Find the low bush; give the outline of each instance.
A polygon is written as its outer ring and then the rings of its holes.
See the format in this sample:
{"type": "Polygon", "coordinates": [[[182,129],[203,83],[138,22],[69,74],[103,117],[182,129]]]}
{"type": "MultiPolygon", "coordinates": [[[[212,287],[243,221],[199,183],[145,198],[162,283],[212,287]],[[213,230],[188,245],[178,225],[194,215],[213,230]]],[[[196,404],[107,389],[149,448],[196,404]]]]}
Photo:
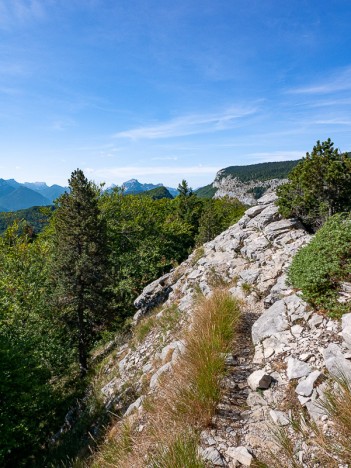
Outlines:
{"type": "Polygon", "coordinates": [[[316,234],[309,244],[303,248],[295,255],[288,273],[288,279],[291,285],[296,288],[301,289],[305,300],[315,307],[328,311],[329,315],[336,317],[348,310],[347,305],[339,302],[340,292],[342,287],[342,283],[350,281],[351,277],[351,216],[344,214],[338,214],[329,219],[326,223],[316,234]]]}

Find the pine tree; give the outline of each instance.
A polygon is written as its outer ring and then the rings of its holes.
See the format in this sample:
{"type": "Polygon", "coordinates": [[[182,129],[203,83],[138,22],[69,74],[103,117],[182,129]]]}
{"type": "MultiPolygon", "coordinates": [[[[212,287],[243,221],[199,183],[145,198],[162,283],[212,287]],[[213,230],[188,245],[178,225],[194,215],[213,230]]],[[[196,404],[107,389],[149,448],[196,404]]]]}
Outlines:
{"type": "Polygon", "coordinates": [[[106,225],[101,216],[98,203],[99,197],[99,189],[95,184],[87,180],[82,171],[78,169],[73,172],[69,181],[70,192],[62,195],[59,199],[54,219],[55,236],[54,259],[54,276],[56,284],[55,298],[61,318],[65,323],[69,331],[72,344],[77,348],[81,377],[86,374],[88,367],[88,355],[95,337],[108,321],[109,315],[107,291],[108,281],[108,259],[106,225]]]}
{"type": "Polygon", "coordinates": [[[310,230],[315,231],[321,227],[329,217],[337,213],[351,210],[351,159],[349,153],[342,153],[334,147],[334,143],[329,139],[324,142],[317,141],[311,153],[307,154],[290,173],[288,177],[289,182],[277,188],[277,193],[279,198],[277,202],[281,214],[285,217],[298,217],[310,230]]]}

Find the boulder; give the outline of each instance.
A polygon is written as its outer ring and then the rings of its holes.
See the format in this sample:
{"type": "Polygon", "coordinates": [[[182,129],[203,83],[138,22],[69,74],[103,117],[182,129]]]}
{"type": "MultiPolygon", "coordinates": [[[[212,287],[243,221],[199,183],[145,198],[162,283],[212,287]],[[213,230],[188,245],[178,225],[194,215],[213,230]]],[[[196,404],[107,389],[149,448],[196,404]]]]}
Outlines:
{"type": "Polygon", "coordinates": [[[252,326],[252,338],[254,345],[269,337],[276,333],[287,330],[289,327],[289,323],[286,316],[286,304],[284,300],[279,300],[273,304],[270,308],[266,310],[252,326]]]}
{"type": "Polygon", "coordinates": [[[172,290],[172,286],[171,282],[172,274],[168,273],[159,278],[148,285],[144,289],[134,302],[134,305],[138,311],[134,316],[134,320],[137,321],[150,310],[160,304],[166,301],[169,295],[172,290]]]}

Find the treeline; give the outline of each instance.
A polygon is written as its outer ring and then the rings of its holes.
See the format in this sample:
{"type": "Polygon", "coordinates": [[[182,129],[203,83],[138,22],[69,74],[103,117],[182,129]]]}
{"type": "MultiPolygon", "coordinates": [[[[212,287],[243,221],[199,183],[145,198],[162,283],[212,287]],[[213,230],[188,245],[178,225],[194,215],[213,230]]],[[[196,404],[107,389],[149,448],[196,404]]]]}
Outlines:
{"type": "Polygon", "coordinates": [[[231,166],[226,168],[221,171],[221,176],[226,177],[230,175],[232,177],[237,177],[241,182],[256,181],[263,181],[271,179],[281,179],[286,178],[290,172],[299,162],[299,160],[295,160],[293,161],[284,161],[270,162],[241,166],[231,166]]]}
{"type": "Polygon", "coordinates": [[[179,187],[179,196],[174,199],[158,199],[137,195],[126,196],[117,188],[108,194],[86,179],[82,171],[76,170],[70,180],[70,191],[60,198],[46,228],[38,235],[31,235],[21,222],[12,224],[0,238],[0,436],[0,466],[44,466],[42,461],[48,441],[59,428],[68,409],[86,391],[91,375],[91,354],[105,336],[123,330],[134,312],[133,301],[145,285],[181,262],[195,246],[210,240],[241,217],[245,207],[235,200],[206,200],[198,198],[183,180],[179,187]]]}

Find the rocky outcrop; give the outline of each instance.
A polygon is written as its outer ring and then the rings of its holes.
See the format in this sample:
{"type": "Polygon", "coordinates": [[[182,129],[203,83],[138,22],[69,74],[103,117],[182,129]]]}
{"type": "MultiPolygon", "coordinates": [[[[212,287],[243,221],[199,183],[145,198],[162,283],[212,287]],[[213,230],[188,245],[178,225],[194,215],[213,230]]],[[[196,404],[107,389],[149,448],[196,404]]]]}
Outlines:
{"type": "MultiPolygon", "coordinates": [[[[137,309],[136,322],[158,304],[158,313],[153,316],[154,326],[143,341],[125,347],[119,351],[115,360],[109,364],[109,370],[118,366],[119,372],[102,390],[107,405],[111,405],[120,391],[132,388],[135,396],[126,414],[142,415],[144,395],[157,392],[159,378],[171,378],[173,365],[184,350],[182,338],[191,318],[194,295],[200,291],[207,297],[217,285],[227,285],[232,295],[242,299],[244,306],[243,325],[237,340],[241,343],[227,358],[228,373],[223,383],[224,395],[211,428],[201,433],[201,453],[211,466],[249,466],[255,457],[261,457],[270,450],[277,451],[270,426],[289,426],[291,404],[299,411],[304,409],[326,431],[330,430],[331,423],[320,405],[330,375],[337,375],[341,371],[351,379],[351,314],[345,315],[341,323],[313,312],[298,294],[286,284],[286,271],[295,253],[311,239],[297,220],[282,220],[274,203],[276,199],[274,192],[269,192],[257,201],[257,205],[248,209],[242,219],[212,241],[203,245],[203,250],[195,252],[175,270],[149,285],[135,302],[137,309]]],[[[311,468],[314,451],[313,444],[307,450],[296,438],[296,448],[304,465],[311,468]]],[[[144,427],[141,419],[140,430],[144,427]]]]}
{"type": "Polygon", "coordinates": [[[287,179],[272,179],[263,181],[257,180],[253,180],[246,182],[242,182],[239,178],[230,176],[223,176],[222,172],[219,170],[213,183],[213,187],[217,189],[214,198],[221,198],[228,196],[232,198],[236,198],[243,203],[247,205],[255,205],[257,202],[257,198],[255,195],[259,192],[267,192],[269,193],[275,190],[280,184],[287,182],[287,179]]]}

